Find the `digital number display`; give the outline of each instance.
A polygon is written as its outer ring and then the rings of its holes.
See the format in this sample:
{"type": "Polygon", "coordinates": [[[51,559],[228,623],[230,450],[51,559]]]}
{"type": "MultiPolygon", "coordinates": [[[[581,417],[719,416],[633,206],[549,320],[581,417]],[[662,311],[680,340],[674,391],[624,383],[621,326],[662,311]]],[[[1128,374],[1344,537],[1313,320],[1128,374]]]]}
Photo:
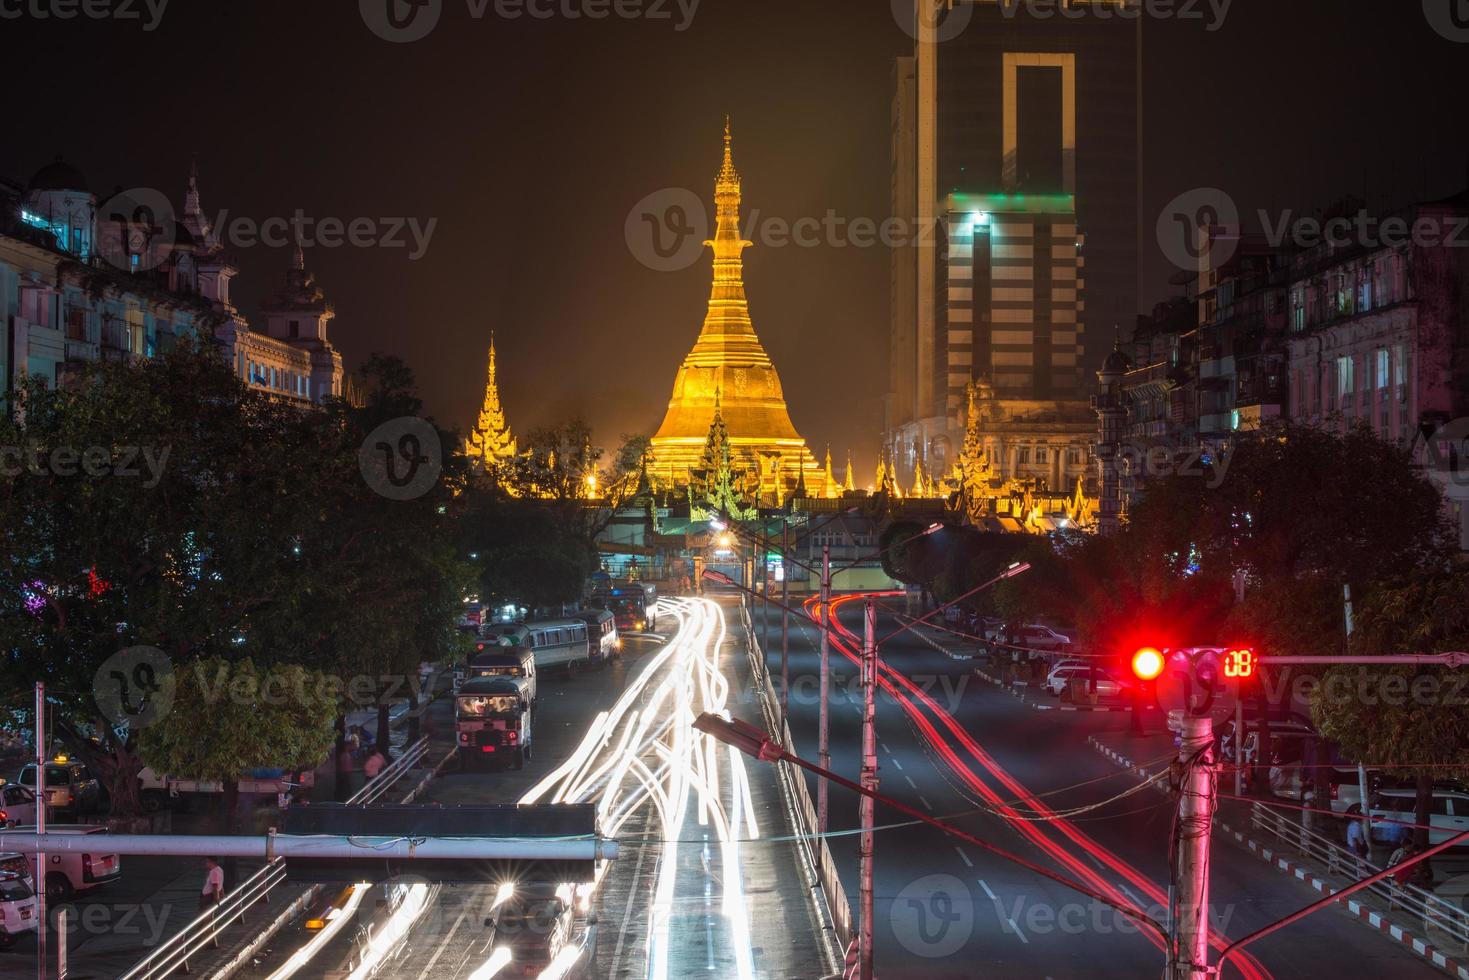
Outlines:
{"type": "Polygon", "coordinates": [[[1223,671],[1225,678],[1250,678],[1253,674],[1255,665],[1254,660],[1254,651],[1247,649],[1229,650],[1224,657],[1223,671]]]}

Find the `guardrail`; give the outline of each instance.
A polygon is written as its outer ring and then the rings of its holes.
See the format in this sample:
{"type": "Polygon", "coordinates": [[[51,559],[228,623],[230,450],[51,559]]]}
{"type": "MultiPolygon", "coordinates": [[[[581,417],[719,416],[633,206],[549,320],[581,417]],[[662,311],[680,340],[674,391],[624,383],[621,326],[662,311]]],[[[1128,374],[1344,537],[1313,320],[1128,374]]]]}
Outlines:
{"type": "MultiPolygon", "coordinates": [[[[796,829],[825,897],[833,931],[843,958],[853,948],[856,941],[856,926],[850,903],[843,888],[826,838],[818,835],[816,810],[807,787],[805,773],[788,762],[780,761],[775,764],[785,797],[793,803],[799,825],[796,829]]],[[[753,628],[748,605],[741,601],[741,617],[749,644],[756,681],[761,685],[761,704],[768,728],[776,737],[781,746],[794,753],[795,743],[786,721],[780,714],[777,693],[753,628]]]]}
{"type": "Polygon", "coordinates": [[[286,879],[284,860],[277,858],[252,875],[223,897],[218,905],[203,912],[180,931],[119,977],[118,980],[153,980],[189,970],[189,959],[196,956],[207,947],[216,947],[221,934],[230,926],[243,920],[246,909],[260,901],[269,902],[269,891],[286,879]]]}
{"type": "Polygon", "coordinates": [[[413,768],[429,750],[429,738],[425,736],[405,749],[400,756],[382,770],[377,776],[372,778],[345,802],[349,805],[369,805],[380,799],[402,775],[413,768]]]}
{"type": "MultiPolygon", "coordinates": [[[[1329,872],[1353,879],[1368,877],[1385,869],[1354,854],[1334,841],[1303,826],[1297,818],[1272,809],[1261,803],[1254,803],[1251,812],[1252,826],[1272,834],[1302,854],[1324,864],[1329,872]]],[[[1438,941],[1446,937],[1459,944],[1462,951],[1469,951],[1469,911],[1421,887],[1386,879],[1365,889],[1389,901],[1389,910],[1398,906],[1415,919],[1438,941]]]]}

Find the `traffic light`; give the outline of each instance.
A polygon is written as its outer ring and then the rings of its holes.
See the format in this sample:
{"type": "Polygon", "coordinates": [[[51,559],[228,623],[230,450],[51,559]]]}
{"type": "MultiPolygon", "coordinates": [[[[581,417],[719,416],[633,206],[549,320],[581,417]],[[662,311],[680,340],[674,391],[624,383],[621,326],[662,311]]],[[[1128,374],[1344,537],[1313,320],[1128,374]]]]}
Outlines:
{"type": "Polygon", "coordinates": [[[1226,651],[1222,656],[1223,674],[1225,678],[1245,680],[1253,677],[1255,668],[1255,652],[1249,648],[1238,648],[1226,651]]]}
{"type": "Polygon", "coordinates": [[[1161,651],[1155,647],[1145,646],[1138,649],[1133,655],[1131,662],[1132,673],[1141,681],[1153,681],[1163,672],[1166,661],[1161,651]]]}

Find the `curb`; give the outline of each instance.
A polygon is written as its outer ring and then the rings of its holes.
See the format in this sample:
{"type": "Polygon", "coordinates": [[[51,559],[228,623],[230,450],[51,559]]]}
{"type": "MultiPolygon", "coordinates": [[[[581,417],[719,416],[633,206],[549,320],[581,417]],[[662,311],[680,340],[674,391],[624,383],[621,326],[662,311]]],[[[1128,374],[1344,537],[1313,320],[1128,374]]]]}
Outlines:
{"type": "MultiPolygon", "coordinates": [[[[1351,898],[1336,904],[1392,940],[1396,941],[1433,965],[1462,980],[1469,980],[1469,967],[1451,959],[1435,947],[1387,919],[1380,913],[1351,898]]],[[[1318,877],[1309,869],[1297,864],[1222,821],[1216,821],[1216,829],[1231,837],[1247,850],[1324,895],[1332,894],[1338,890],[1334,885],[1318,877]]],[[[1101,754],[1141,778],[1149,778],[1146,770],[1102,743],[1094,735],[1087,740],[1101,754]]],[[[1166,787],[1156,784],[1160,791],[1167,792],[1166,787]]]]}

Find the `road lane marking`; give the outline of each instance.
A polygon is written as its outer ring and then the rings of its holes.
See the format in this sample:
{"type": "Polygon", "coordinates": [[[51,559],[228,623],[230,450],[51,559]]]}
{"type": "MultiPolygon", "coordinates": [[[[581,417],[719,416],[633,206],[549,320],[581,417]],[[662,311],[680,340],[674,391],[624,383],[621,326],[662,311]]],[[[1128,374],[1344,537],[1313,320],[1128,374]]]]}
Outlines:
{"type": "Polygon", "coordinates": [[[916,783],[914,781],[910,776],[905,775],[905,779],[911,788],[915,790],[917,789],[916,783]]]}
{"type": "Polygon", "coordinates": [[[892,757],[891,760],[893,766],[901,772],[903,768],[896,757],[892,757]]]}
{"type": "Polygon", "coordinates": [[[933,806],[920,794],[919,799],[923,806],[931,812],[933,811],[933,806]]]}
{"type": "Polygon", "coordinates": [[[1002,904],[996,895],[983,879],[977,879],[981,887],[995,906],[997,913],[1023,943],[1028,945],[1029,941],[1014,919],[1006,915],[1002,904]]]}
{"type": "Polygon", "coordinates": [[[955,849],[968,868],[973,868],[974,866],[963,849],[956,846],[955,849]]]}
{"type": "Polygon", "coordinates": [[[891,754],[891,752],[887,745],[883,742],[879,742],[880,746],[885,753],[891,754]]]}
{"type": "Polygon", "coordinates": [[[450,945],[453,937],[468,914],[470,909],[464,908],[456,920],[447,936],[443,940],[416,980],[424,980],[429,974],[440,957],[450,945]]]}

